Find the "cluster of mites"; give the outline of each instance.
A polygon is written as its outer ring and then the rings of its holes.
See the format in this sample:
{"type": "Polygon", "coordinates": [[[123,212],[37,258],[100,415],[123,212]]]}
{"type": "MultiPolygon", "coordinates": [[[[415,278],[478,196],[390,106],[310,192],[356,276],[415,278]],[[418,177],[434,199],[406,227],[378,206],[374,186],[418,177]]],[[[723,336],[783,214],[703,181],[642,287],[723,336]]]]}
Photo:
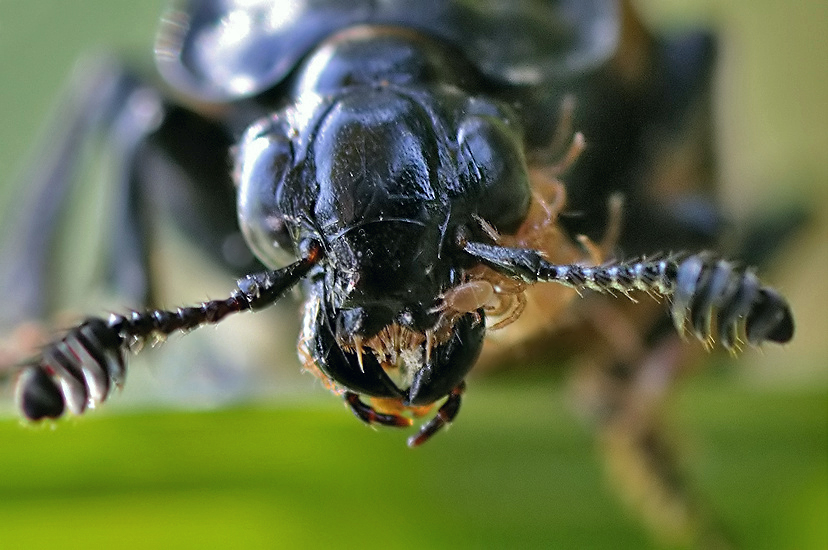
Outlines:
{"type": "MultiPolygon", "coordinates": [[[[677,254],[652,256],[594,266],[553,264],[543,261],[535,251],[527,251],[523,259],[510,265],[511,276],[530,282],[557,282],[581,291],[586,289],[611,294],[619,293],[631,299],[630,293],[637,290],[659,297],[668,297],[670,314],[679,333],[684,334],[688,329],[708,346],[716,336],[723,347],[735,352],[743,337],[753,346],[768,341],[783,343],[793,338],[793,321],[789,308],[783,297],[771,288],[762,285],[754,273],[728,261],[703,253],[688,256],[677,254]]],[[[125,353],[147,339],[154,337],[161,339],[176,330],[188,330],[206,323],[216,323],[229,313],[254,308],[256,286],[249,277],[239,282],[240,289],[225,301],[206,302],[200,306],[168,311],[135,312],[129,316],[112,315],[108,321],[98,318],[91,318],[68,332],[63,338],[50,344],[22,373],[18,385],[18,399],[24,415],[30,420],[61,417],[66,407],[75,415],[105,400],[112,387],[121,387],[125,378],[125,353]]]]}

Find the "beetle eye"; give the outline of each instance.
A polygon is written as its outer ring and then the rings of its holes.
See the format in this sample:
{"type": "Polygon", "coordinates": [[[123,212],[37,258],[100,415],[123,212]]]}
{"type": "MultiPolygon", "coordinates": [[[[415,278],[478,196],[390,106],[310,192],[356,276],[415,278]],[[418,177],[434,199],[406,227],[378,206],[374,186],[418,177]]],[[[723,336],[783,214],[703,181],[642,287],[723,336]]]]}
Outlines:
{"type": "Polygon", "coordinates": [[[478,215],[502,232],[507,233],[514,231],[524,219],[530,203],[531,193],[520,137],[515,131],[500,120],[491,116],[471,116],[462,123],[458,131],[459,152],[462,174],[472,188],[478,187],[480,195],[478,215]]]}
{"type": "Polygon", "coordinates": [[[261,261],[271,267],[277,267],[288,262],[294,251],[289,229],[280,204],[281,192],[285,177],[293,162],[292,146],[287,138],[278,134],[269,133],[243,141],[236,154],[238,198],[238,219],[241,230],[250,248],[261,261]]]}

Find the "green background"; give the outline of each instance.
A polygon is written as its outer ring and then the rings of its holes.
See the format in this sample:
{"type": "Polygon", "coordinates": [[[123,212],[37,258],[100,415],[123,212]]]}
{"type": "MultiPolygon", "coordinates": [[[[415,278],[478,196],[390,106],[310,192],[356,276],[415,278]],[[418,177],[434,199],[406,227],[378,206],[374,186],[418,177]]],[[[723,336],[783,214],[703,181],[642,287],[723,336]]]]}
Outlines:
{"type": "MultiPolygon", "coordinates": [[[[566,377],[554,369],[515,371],[472,380],[458,423],[421,450],[408,450],[399,432],[366,429],[307,376],[300,395],[197,412],[110,407],[75,421],[29,429],[10,416],[0,422],[0,547],[240,547],[450,547],[641,548],[654,544],[605,484],[602,466],[589,430],[573,413],[566,377]]],[[[723,47],[717,134],[723,157],[723,199],[739,214],[793,198],[814,204],[815,221],[767,275],[790,297],[798,322],[797,340],[786,347],[747,352],[737,363],[715,364],[680,388],[667,411],[699,491],[740,548],[825,548],[828,544],[828,365],[826,211],[828,182],[828,8],[824,2],[779,3],[768,0],[722,3],[698,1],[683,3],[645,2],[651,24],[667,28],[699,23],[720,29],[723,47]]],[[[118,0],[55,2],[0,0],[0,199],[9,204],[9,186],[27,158],[37,159],[36,134],[49,136],[42,124],[75,59],[83,52],[114,48],[147,56],[162,3],[118,0]]]]}

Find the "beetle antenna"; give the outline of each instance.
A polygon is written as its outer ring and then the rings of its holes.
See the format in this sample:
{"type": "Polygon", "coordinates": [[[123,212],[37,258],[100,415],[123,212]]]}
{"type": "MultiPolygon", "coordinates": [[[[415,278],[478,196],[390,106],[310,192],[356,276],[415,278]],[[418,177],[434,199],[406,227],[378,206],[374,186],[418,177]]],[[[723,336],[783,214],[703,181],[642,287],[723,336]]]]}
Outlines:
{"type": "Polygon", "coordinates": [[[784,343],[792,338],[794,330],[793,318],[786,300],[775,290],[762,284],[752,270],[739,267],[736,263],[721,259],[708,252],[691,255],[674,254],[647,256],[595,266],[572,264],[554,264],[544,259],[539,251],[474,242],[460,241],[464,251],[497,272],[528,283],[555,282],[578,290],[591,290],[603,293],[619,292],[626,296],[636,290],[671,299],[670,313],[678,333],[684,334],[689,328],[697,338],[708,346],[716,335],[724,347],[733,352],[738,349],[742,333],[750,344],[757,345],[765,341],[784,343]]]}
{"type": "Polygon", "coordinates": [[[60,417],[67,407],[73,414],[82,414],[87,406],[93,406],[105,400],[113,386],[121,387],[125,381],[127,351],[140,349],[141,345],[149,339],[162,340],[176,332],[186,332],[207,324],[216,324],[230,314],[248,310],[258,310],[273,304],[281,298],[307,274],[322,258],[321,246],[313,243],[305,257],[283,268],[249,275],[237,281],[237,287],[227,299],[206,301],[197,306],[178,308],[174,311],[154,309],[124,315],[112,314],[107,320],[94,316],[71,329],[61,338],[46,346],[39,355],[30,361],[19,377],[17,388],[17,399],[24,416],[32,420],[60,417]]]}

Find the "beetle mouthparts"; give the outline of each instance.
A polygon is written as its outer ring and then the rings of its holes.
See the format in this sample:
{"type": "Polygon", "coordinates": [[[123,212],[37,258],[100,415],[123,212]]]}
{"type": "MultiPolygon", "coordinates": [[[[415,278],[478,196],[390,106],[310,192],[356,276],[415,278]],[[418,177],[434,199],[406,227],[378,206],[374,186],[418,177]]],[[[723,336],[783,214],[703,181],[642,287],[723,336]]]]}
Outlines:
{"type": "Polygon", "coordinates": [[[345,351],[356,355],[360,367],[364,372],[363,363],[363,354],[369,351],[373,354],[383,369],[401,390],[410,387],[416,373],[429,363],[432,349],[443,342],[438,340],[434,328],[423,332],[416,331],[396,323],[391,323],[372,336],[367,338],[357,335],[339,339],[338,344],[345,351]]]}

